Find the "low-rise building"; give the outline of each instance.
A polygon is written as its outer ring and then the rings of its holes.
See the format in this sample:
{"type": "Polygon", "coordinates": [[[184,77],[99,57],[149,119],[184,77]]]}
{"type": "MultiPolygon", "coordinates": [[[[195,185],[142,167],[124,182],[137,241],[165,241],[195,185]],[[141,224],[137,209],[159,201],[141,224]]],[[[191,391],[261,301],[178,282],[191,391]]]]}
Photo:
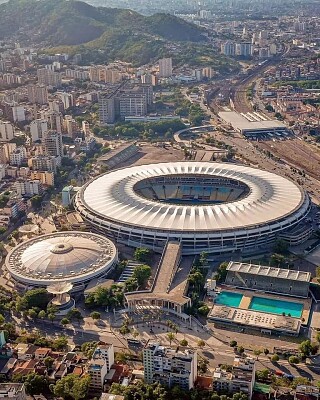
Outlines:
{"type": "Polygon", "coordinates": [[[5,399],[7,398],[11,400],[26,400],[27,396],[25,391],[25,387],[23,383],[0,383],[0,399],[5,399]]]}
{"type": "Polygon", "coordinates": [[[233,365],[231,371],[227,371],[217,367],[213,375],[213,382],[212,386],[213,390],[219,393],[239,393],[241,392],[247,395],[249,399],[251,399],[255,380],[255,361],[250,358],[245,358],[235,357],[233,365]]]}

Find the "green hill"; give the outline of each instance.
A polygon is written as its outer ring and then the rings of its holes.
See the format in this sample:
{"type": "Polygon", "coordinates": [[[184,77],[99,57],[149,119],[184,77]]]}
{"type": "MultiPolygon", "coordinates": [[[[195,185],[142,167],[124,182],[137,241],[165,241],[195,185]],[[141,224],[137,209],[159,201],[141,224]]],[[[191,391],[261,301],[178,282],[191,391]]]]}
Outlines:
{"type": "Polygon", "coordinates": [[[151,40],[195,41],[203,41],[202,31],[196,26],[169,14],[157,14],[149,17],[145,17],[133,11],[129,10],[91,6],[81,1],[51,0],[13,0],[0,5],[0,40],[13,37],[19,39],[23,43],[27,43],[46,46],[80,45],[100,39],[100,44],[109,36],[117,32],[131,37],[135,35],[151,40]]]}

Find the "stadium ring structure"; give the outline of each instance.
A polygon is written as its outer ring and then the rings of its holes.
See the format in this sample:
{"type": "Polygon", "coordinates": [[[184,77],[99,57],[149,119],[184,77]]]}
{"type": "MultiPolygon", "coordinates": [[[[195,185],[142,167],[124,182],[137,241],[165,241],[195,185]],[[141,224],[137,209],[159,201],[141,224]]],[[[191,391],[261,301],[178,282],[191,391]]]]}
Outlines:
{"type": "MultiPolygon", "coordinates": [[[[181,241],[183,254],[199,254],[202,250],[215,254],[222,254],[228,252],[257,253],[268,246],[272,246],[279,237],[285,238],[288,232],[303,226],[303,222],[310,210],[311,203],[307,194],[293,182],[278,175],[250,167],[226,163],[182,161],[178,162],[141,165],[115,170],[95,178],[82,187],[75,197],[75,207],[85,220],[117,242],[136,247],[145,247],[161,252],[168,240],[181,241]]],[[[302,229],[295,241],[300,242],[306,239],[302,229]]]]}
{"type": "Polygon", "coordinates": [[[61,284],[65,286],[69,284],[73,287],[73,291],[82,290],[85,284],[96,278],[103,276],[109,272],[115,265],[118,259],[117,249],[113,242],[107,238],[93,233],[72,231],[61,232],[43,235],[24,242],[15,247],[6,257],[6,267],[14,281],[24,286],[36,287],[38,286],[43,287],[61,284]]]}

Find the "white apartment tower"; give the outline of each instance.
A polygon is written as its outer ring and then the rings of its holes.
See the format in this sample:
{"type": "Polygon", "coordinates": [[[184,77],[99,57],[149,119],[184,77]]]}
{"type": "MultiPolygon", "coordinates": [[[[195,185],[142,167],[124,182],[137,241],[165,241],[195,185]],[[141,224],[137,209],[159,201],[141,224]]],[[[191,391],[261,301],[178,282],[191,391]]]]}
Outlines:
{"type": "Polygon", "coordinates": [[[9,122],[4,121],[0,121],[0,141],[4,141],[6,142],[12,140],[14,137],[14,129],[13,125],[9,122]]]}
{"type": "Polygon", "coordinates": [[[165,347],[158,344],[149,344],[143,351],[144,377],[145,382],[150,383],[160,382],[162,384],[170,387],[177,386],[185,390],[189,390],[193,388],[197,377],[197,353],[190,350],[181,351],[165,347]]]}
{"type": "Polygon", "coordinates": [[[45,119],[37,119],[30,122],[30,130],[31,138],[32,142],[40,141],[42,140],[45,133],[46,132],[48,131],[48,121],[45,119]]]}
{"type": "Polygon", "coordinates": [[[235,43],[228,41],[221,45],[221,53],[227,56],[235,56],[236,54],[236,47],[235,43]]]}
{"type": "Polygon", "coordinates": [[[104,388],[104,384],[105,378],[114,362],[114,349],[112,344],[106,344],[104,345],[100,345],[96,348],[90,361],[88,367],[88,372],[91,378],[90,386],[94,389],[100,389],[100,390],[104,388]]]}

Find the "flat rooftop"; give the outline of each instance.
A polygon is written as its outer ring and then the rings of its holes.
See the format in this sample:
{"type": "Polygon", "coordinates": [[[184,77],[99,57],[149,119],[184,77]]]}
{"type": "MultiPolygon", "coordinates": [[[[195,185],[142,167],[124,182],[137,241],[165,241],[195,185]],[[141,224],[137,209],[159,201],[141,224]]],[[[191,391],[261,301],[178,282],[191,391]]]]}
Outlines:
{"type": "Polygon", "coordinates": [[[227,267],[227,271],[237,272],[241,273],[245,273],[255,275],[271,277],[282,279],[298,281],[303,282],[310,282],[311,277],[311,273],[309,272],[292,270],[280,268],[250,264],[238,262],[233,262],[231,261],[227,267]]]}
{"type": "Polygon", "coordinates": [[[209,319],[222,322],[233,323],[250,327],[292,333],[299,333],[301,323],[299,319],[287,316],[281,316],[257,311],[240,309],[233,308],[222,305],[214,305],[214,306],[209,315],[209,319]]]}
{"type": "Polygon", "coordinates": [[[219,113],[219,116],[227,123],[231,125],[235,129],[242,132],[245,131],[252,131],[267,130],[278,129],[283,128],[281,129],[286,129],[286,125],[279,121],[275,120],[271,120],[251,121],[240,114],[236,112],[232,111],[224,111],[219,113]]]}

